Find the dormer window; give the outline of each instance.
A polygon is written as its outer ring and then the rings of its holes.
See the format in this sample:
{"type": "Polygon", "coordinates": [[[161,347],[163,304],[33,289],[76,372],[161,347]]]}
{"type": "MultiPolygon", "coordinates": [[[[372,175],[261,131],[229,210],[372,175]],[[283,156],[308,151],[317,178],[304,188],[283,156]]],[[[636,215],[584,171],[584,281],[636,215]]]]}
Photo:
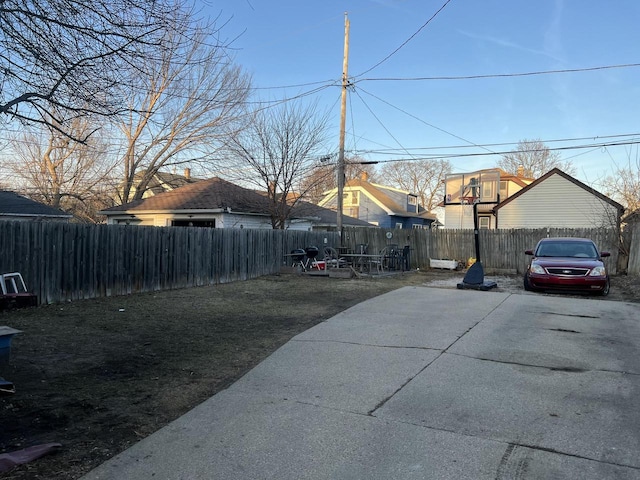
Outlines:
{"type": "Polygon", "coordinates": [[[359,192],[357,191],[352,191],[350,192],[345,192],[343,195],[343,205],[346,206],[358,206],[359,204],[359,192]]]}
{"type": "Polygon", "coordinates": [[[499,191],[500,199],[501,201],[505,200],[508,196],[508,182],[503,180],[501,181],[500,182],[500,193],[499,191]]]}
{"type": "Polygon", "coordinates": [[[417,197],[412,195],[408,195],[408,205],[416,206],[417,204],[417,197]]]}

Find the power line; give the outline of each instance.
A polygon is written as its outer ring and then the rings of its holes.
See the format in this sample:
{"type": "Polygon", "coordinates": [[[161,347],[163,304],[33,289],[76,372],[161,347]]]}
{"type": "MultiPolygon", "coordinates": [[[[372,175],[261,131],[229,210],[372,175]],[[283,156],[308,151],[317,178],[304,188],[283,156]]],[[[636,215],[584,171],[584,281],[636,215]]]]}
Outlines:
{"type": "Polygon", "coordinates": [[[368,69],[356,76],[355,78],[359,77],[373,70],[385,62],[394,55],[407,44],[419,33],[449,4],[451,0],[447,0],[424,24],[405,41],[398,47],[388,55],[380,61],[368,69]]]}
{"type": "Polygon", "coordinates": [[[404,151],[406,153],[411,156],[411,153],[406,150],[399,141],[386,127],[382,122],[375,114],[364,100],[360,95],[358,91],[359,90],[355,90],[356,95],[358,96],[370,113],[378,122],[387,133],[404,151]]]}
{"type": "MultiPolygon", "coordinates": [[[[521,153],[521,150],[505,150],[507,151],[488,152],[468,153],[434,154],[427,157],[423,156],[419,157],[413,156],[410,158],[401,158],[377,161],[379,163],[386,163],[403,162],[425,160],[441,160],[459,158],[482,157],[497,155],[503,156],[513,154],[521,153]]],[[[617,146],[636,145],[640,145],[640,139],[616,142],[607,142],[592,144],[578,145],[561,147],[538,149],[526,150],[526,152],[555,151],[566,151],[582,149],[597,149],[617,146]]],[[[367,154],[372,152],[363,152],[367,154]]]]}
{"type": "Polygon", "coordinates": [[[564,69],[540,71],[500,74],[487,74],[477,75],[455,76],[412,77],[391,77],[369,78],[360,78],[355,82],[372,81],[427,81],[450,80],[467,80],[476,79],[499,78],[507,78],[557,74],[585,72],[613,69],[630,68],[640,67],[640,63],[631,63],[627,64],[623,64],[600,66],[569,69],[564,69]]]}
{"type": "MultiPolygon", "coordinates": [[[[407,149],[411,151],[418,150],[422,151],[427,150],[438,150],[455,149],[492,147],[496,147],[512,145],[517,145],[521,141],[517,141],[513,142],[462,145],[439,146],[419,147],[411,147],[407,149]]],[[[599,136],[580,137],[546,140],[538,140],[542,143],[546,144],[553,143],[582,141],[589,140],[608,139],[630,137],[636,137],[640,138],[640,133],[634,133],[630,134],[605,135],[599,136]]],[[[389,149],[367,150],[367,152],[379,154],[393,154],[397,149],[387,148],[389,149]]]]}
{"type": "Polygon", "coordinates": [[[483,147],[471,141],[438,127],[427,122],[408,112],[380,98],[375,95],[360,89],[365,93],[373,97],[391,107],[415,119],[428,126],[472,145],[476,147],[482,148],[490,152],[492,151],[487,148],[483,147]]]}
{"type": "Polygon", "coordinates": [[[334,79],[328,79],[326,80],[297,84],[278,86],[256,87],[252,87],[253,90],[272,90],[279,89],[296,88],[317,85],[325,84],[334,85],[338,85],[338,81],[334,79]]]}

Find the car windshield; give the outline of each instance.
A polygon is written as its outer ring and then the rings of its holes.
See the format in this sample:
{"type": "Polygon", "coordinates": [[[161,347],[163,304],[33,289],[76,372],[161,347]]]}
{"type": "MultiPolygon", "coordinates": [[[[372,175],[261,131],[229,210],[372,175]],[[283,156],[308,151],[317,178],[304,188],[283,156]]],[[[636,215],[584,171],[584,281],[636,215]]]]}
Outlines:
{"type": "Polygon", "coordinates": [[[598,258],[598,253],[594,244],[590,242],[564,241],[552,241],[548,242],[544,242],[539,245],[535,256],[544,257],[565,257],[588,258],[598,258]]]}

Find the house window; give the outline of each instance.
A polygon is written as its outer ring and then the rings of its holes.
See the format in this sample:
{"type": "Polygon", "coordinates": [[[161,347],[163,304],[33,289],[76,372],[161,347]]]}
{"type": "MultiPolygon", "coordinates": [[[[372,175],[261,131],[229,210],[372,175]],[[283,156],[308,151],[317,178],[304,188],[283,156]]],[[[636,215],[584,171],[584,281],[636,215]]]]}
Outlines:
{"type": "Polygon", "coordinates": [[[357,191],[350,191],[352,192],[347,192],[343,193],[343,205],[348,206],[358,206],[359,204],[359,192],[357,191]]]}
{"type": "Polygon", "coordinates": [[[494,182],[490,181],[486,181],[488,182],[482,182],[482,200],[485,201],[489,200],[489,201],[493,198],[494,194],[494,182]]]}
{"type": "Polygon", "coordinates": [[[417,197],[415,196],[409,195],[408,198],[408,205],[413,205],[413,206],[417,205],[417,197]]]}
{"type": "Polygon", "coordinates": [[[403,224],[399,222],[397,222],[395,226],[396,229],[401,229],[403,228],[403,224]]]}
{"type": "Polygon", "coordinates": [[[490,229],[491,227],[491,217],[489,216],[478,216],[479,228],[480,229],[490,229]]]}
{"type": "Polygon", "coordinates": [[[355,206],[351,206],[343,208],[343,214],[350,217],[355,218],[359,218],[359,207],[355,206]]]}
{"type": "Polygon", "coordinates": [[[508,182],[506,181],[500,181],[500,191],[499,193],[500,197],[499,201],[504,201],[508,196],[508,182]]]}

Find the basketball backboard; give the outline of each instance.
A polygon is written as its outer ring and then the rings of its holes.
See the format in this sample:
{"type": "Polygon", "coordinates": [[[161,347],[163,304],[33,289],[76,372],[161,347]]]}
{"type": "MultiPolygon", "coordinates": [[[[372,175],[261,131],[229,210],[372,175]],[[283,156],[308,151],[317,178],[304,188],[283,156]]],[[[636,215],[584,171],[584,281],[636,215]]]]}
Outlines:
{"type": "Polygon", "coordinates": [[[498,203],[498,198],[500,183],[500,169],[488,169],[465,173],[449,174],[445,176],[445,205],[461,205],[479,203],[498,203]]]}

